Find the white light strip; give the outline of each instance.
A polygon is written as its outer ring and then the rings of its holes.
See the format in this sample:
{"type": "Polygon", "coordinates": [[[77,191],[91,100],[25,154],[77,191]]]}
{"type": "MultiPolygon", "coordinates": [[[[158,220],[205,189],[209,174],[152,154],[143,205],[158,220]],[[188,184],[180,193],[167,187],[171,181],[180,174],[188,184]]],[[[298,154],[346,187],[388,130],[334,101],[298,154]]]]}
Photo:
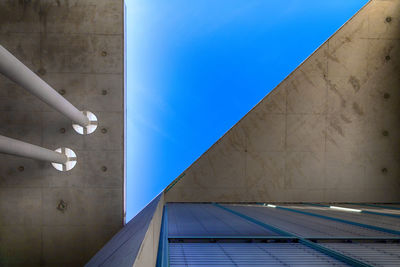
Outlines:
{"type": "Polygon", "coordinates": [[[347,208],[335,206],[330,206],[330,208],[340,210],[354,212],[362,212],[362,210],[347,208]]]}
{"type": "Polygon", "coordinates": [[[267,207],[276,208],[276,205],[268,204],[267,203],[267,207]]]}

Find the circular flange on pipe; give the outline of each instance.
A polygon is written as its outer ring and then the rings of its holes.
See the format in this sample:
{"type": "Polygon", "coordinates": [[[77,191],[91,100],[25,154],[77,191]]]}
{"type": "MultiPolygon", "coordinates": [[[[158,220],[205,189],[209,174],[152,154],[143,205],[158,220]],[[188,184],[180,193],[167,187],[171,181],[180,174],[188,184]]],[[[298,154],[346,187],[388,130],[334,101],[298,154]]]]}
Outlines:
{"type": "Polygon", "coordinates": [[[92,133],[97,129],[98,123],[97,118],[92,112],[88,111],[82,111],[82,112],[89,120],[89,125],[85,126],[82,126],[78,124],[74,124],[72,125],[74,130],[78,133],[82,135],[87,135],[92,133]]]}
{"type": "Polygon", "coordinates": [[[75,152],[72,150],[71,149],[62,147],[55,150],[55,151],[63,154],[67,156],[68,160],[65,164],[57,163],[52,162],[53,167],[59,171],[68,171],[74,168],[77,162],[77,158],[75,152]]]}

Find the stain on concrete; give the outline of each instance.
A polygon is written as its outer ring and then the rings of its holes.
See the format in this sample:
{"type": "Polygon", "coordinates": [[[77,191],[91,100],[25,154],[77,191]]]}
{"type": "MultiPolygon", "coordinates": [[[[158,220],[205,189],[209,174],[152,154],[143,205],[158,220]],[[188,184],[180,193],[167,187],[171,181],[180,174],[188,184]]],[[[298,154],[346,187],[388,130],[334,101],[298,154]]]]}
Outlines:
{"type": "Polygon", "coordinates": [[[351,42],[356,34],[357,33],[363,28],[364,24],[365,22],[366,24],[366,19],[365,19],[352,31],[345,37],[340,40],[336,46],[332,47],[331,51],[330,49],[330,54],[332,54],[336,53],[336,51],[344,45],[351,42]]]}
{"type": "Polygon", "coordinates": [[[294,91],[298,92],[297,86],[295,82],[293,81],[289,82],[291,83],[291,86],[294,91]]]}
{"type": "Polygon", "coordinates": [[[357,102],[353,102],[353,103],[352,107],[354,111],[357,115],[362,116],[364,115],[364,112],[360,106],[357,102]]]}
{"type": "Polygon", "coordinates": [[[313,86],[314,87],[316,87],[312,80],[312,79],[309,78],[308,74],[304,71],[300,70],[300,71],[305,79],[308,83],[309,84],[313,86]]]}
{"type": "Polygon", "coordinates": [[[336,146],[334,147],[338,147],[338,145],[334,138],[328,134],[327,133],[326,138],[327,142],[329,142],[333,144],[334,145],[336,146]]]}
{"type": "Polygon", "coordinates": [[[356,93],[359,91],[361,86],[360,85],[360,81],[354,76],[350,76],[349,80],[348,81],[351,85],[356,93]]]}
{"type": "Polygon", "coordinates": [[[40,22],[42,25],[43,26],[41,31],[42,33],[46,33],[47,23],[47,13],[48,15],[49,4],[46,4],[44,3],[40,5],[40,8],[38,13],[40,21],[40,22]]]}
{"type": "Polygon", "coordinates": [[[0,1],[0,32],[3,28],[8,29],[9,25],[10,26],[28,21],[32,22],[36,19],[32,16],[31,10],[37,10],[40,4],[40,0],[30,1],[32,0],[20,0],[16,1],[0,1]]]}
{"type": "Polygon", "coordinates": [[[327,75],[327,71],[323,64],[323,63],[318,60],[316,60],[316,65],[318,69],[322,71],[323,77],[327,78],[326,77],[327,75]]]}
{"type": "Polygon", "coordinates": [[[346,107],[346,100],[342,94],[339,91],[336,87],[336,85],[334,84],[328,79],[324,76],[323,78],[327,85],[329,90],[330,90],[336,94],[340,99],[341,103],[341,107],[346,107]]]}
{"type": "Polygon", "coordinates": [[[345,136],[343,130],[339,124],[339,123],[336,119],[332,119],[329,123],[329,124],[332,128],[333,129],[343,137],[345,136]]]}
{"type": "Polygon", "coordinates": [[[28,58],[22,47],[21,43],[18,43],[17,47],[16,48],[17,55],[18,55],[20,60],[24,61],[28,58]]]}
{"type": "Polygon", "coordinates": [[[343,121],[347,123],[351,123],[352,121],[344,115],[342,113],[340,116],[343,121]]]}
{"type": "Polygon", "coordinates": [[[329,59],[337,63],[340,63],[339,59],[331,53],[327,52],[329,51],[324,51],[325,56],[329,59]]]}

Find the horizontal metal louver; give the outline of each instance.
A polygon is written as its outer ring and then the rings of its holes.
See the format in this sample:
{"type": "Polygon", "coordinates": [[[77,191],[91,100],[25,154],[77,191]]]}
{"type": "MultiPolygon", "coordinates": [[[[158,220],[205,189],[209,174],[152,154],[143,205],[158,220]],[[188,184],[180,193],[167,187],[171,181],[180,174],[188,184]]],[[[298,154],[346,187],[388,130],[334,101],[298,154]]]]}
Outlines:
{"type": "Polygon", "coordinates": [[[276,236],[277,234],[262,227],[223,210],[211,204],[185,204],[173,203],[168,205],[168,230],[169,236],[276,236]]]}
{"type": "Polygon", "coordinates": [[[373,266],[400,266],[400,244],[392,243],[388,243],[384,244],[380,243],[327,243],[323,245],[340,252],[345,255],[360,260],[373,266]]]}
{"type": "Polygon", "coordinates": [[[267,266],[294,266],[298,267],[303,266],[347,266],[347,265],[326,255],[298,243],[169,243],[169,262],[171,267],[181,267],[185,266],[189,267],[206,266],[237,266],[241,267],[256,266],[260,267],[267,266]]]}
{"type": "Polygon", "coordinates": [[[224,205],[231,209],[251,217],[255,219],[274,226],[297,235],[305,237],[386,237],[398,237],[395,235],[375,230],[339,222],[306,215],[284,210],[260,206],[238,205],[224,205]]]}
{"type": "Polygon", "coordinates": [[[353,212],[343,211],[331,209],[328,207],[320,207],[298,206],[289,206],[295,209],[314,213],[326,216],[342,219],[349,220],[355,222],[376,226],[400,231],[400,218],[382,217],[382,215],[370,214],[362,212],[353,212]]]}

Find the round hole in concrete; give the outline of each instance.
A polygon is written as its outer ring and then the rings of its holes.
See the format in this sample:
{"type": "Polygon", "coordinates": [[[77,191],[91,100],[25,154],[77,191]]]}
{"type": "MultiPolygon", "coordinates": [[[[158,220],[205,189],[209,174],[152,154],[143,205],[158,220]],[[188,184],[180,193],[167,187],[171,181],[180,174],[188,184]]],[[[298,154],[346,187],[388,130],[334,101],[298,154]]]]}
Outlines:
{"type": "Polygon", "coordinates": [[[383,130],[382,133],[383,136],[388,136],[389,134],[390,133],[386,130],[383,130]]]}
{"type": "Polygon", "coordinates": [[[68,148],[63,147],[55,150],[56,152],[61,153],[67,156],[68,157],[68,161],[67,162],[62,164],[60,163],[56,163],[52,162],[53,167],[59,171],[68,171],[74,168],[77,162],[77,157],[74,151],[68,148]]]}
{"type": "Polygon", "coordinates": [[[78,124],[73,124],[73,127],[76,132],[82,135],[87,135],[93,133],[97,128],[98,122],[97,118],[92,112],[88,111],[82,111],[82,112],[89,120],[89,125],[85,126],[82,126],[78,124]]]}
{"type": "Polygon", "coordinates": [[[390,98],[390,94],[388,93],[384,93],[383,97],[386,99],[389,99],[390,98]]]}
{"type": "Polygon", "coordinates": [[[62,89],[58,92],[62,95],[65,95],[66,93],[67,92],[63,89],[62,89]]]}
{"type": "Polygon", "coordinates": [[[106,51],[102,51],[101,54],[103,57],[107,56],[107,52],[106,51]]]}
{"type": "Polygon", "coordinates": [[[384,168],[381,169],[381,172],[384,174],[388,173],[388,169],[384,167],[384,168]]]}
{"type": "Polygon", "coordinates": [[[107,133],[107,129],[106,128],[102,128],[101,131],[103,134],[107,133]]]}
{"type": "Polygon", "coordinates": [[[385,58],[386,61],[389,61],[391,58],[388,54],[385,58]]]}
{"type": "Polygon", "coordinates": [[[102,166],[101,169],[104,173],[105,172],[107,171],[107,167],[106,166],[102,166]]]}
{"type": "Polygon", "coordinates": [[[59,132],[60,130],[60,133],[64,134],[66,131],[66,129],[64,128],[60,128],[59,132]]]}
{"type": "Polygon", "coordinates": [[[392,21],[392,19],[389,15],[387,18],[386,16],[386,20],[385,18],[386,22],[388,22],[388,23],[392,21]]]}
{"type": "Polygon", "coordinates": [[[23,172],[24,170],[24,166],[19,166],[18,169],[18,171],[23,172]]]}
{"type": "Polygon", "coordinates": [[[102,95],[107,95],[108,91],[107,93],[107,90],[102,90],[102,95]]]}

